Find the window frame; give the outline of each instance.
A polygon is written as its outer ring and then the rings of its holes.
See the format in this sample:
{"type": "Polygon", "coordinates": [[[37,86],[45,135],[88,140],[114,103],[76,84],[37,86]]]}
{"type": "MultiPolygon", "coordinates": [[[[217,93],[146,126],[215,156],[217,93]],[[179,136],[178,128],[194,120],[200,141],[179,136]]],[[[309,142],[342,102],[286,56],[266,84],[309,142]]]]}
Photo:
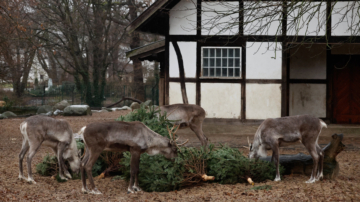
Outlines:
{"type": "MultiPolygon", "coordinates": [[[[242,46],[202,46],[201,49],[200,59],[201,61],[201,70],[200,72],[201,74],[199,78],[202,79],[242,79],[242,59],[243,61],[242,54],[242,46]],[[225,49],[229,50],[230,49],[238,49],[240,50],[239,55],[239,76],[232,76],[233,77],[225,76],[227,77],[220,76],[216,76],[216,49],[221,49],[219,50],[225,49]],[[214,68],[215,68],[214,76],[212,78],[210,75],[210,66],[208,67],[209,71],[208,76],[203,76],[204,70],[204,48],[213,49],[215,49],[215,64],[214,68]]],[[[235,56],[235,52],[234,50],[234,54],[233,59],[238,58],[236,57],[235,56]]],[[[235,69],[235,60],[234,61],[234,63],[233,68],[235,69]]],[[[221,65],[221,75],[222,73],[223,65],[222,67],[221,65]]],[[[227,75],[229,75],[229,71],[227,69],[227,75]]],[[[221,57],[221,61],[223,59],[222,55],[221,57]]],[[[235,70],[234,71],[233,74],[235,75],[235,70]]],[[[228,55],[226,58],[229,59],[228,55]]],[[[206,57],[209,58],[210,58],[210,56],[206,57]]],[[[226,68],[229,69],[229,67],[226,68]]]]}

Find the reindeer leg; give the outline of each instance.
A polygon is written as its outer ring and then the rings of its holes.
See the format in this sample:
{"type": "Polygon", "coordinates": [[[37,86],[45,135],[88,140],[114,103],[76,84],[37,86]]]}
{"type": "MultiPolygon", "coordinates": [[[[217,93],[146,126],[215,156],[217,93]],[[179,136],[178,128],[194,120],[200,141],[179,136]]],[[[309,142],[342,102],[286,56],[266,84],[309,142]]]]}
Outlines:
{"type": "Polygon", "coordinates": [[[305,145],[313,159],[313,166],[312,173],[310,179],[305,183],[313,183],[317,180],[315,179],[318,169],[319,157],[315,144],[308,144],[306,145],[305,145]]]}
{"type": "Polygon", "coordinates": [[[137,191],[142,191],[140,187],[139,188],[138,179],[139,170],[140,154],[140,149],[132,149],[130,150],[131,154],[131,177],[128,189],[128,193],[133,193],[137,191]]]}
{"type": "Polygon", "coordinates": [[[319,145],[315,146],[317,147],[317,151],[319,156],[319,167],[317,173],[316,181],[324,179],[323,178],[323,167],[324,155],[322,151],[322,150],[319,145]]]}
{"type": "Polygon", "coordinates": [[[206,147],[208,139],[203,133],[202,128],[202,121],[199,120],[195,118],[191,121],[190,126],[190,128],[196,135],[200,141],[202,145],[202,146],[206,147]]]}
{"type": "Polygon", "coordinates": [[[59,144],[57,146],[57,155],[59,167],[59,177],[63,180],[67,180],[67,178],[63,175],[64,173],[65,168],[66,170],[65,162],[63,158],[63,154],[65,149],[68,144],[63,142],[59,142],[59,144]]]}
{"type": "Polygon", "coordinates": [[[31,163],[33,157],[40,147],[42,143],[42,140],[41,142],[35,141],[34,140],[32,144],[30,144],[29,153],[27,159],[28,178],[27,181],[30,183],[36,184],[36,183],[33,178],[32,176],[31,163]]]}
{"type": "Polygon", "coordinates": [[[27,153],[29,149],[29,145],[28,141],[24,138],[22,143],[22,147],[21,151],[19,155],[19,177],[17,177],[21,180],[22,179],[26,180],[26,179],[23,174],[23,158],[24,158],[26,153],[27,153]]]}
{"type": "Polygon", "coordinates": [[[274,180],[275,181],[281,181],[279,169],[279,150],[278,143],[275,143],[273,147],[274,147],[273,150],[273,155],[272,159],[273,157],[275,161],[274,162],[276,166],[276,176],[274,180]]]}
{"type": "Polygon", "coordinates": [[[275,156],[275,152],[273,150],[271,161],[271,163],[274,163],[275,156]]]}
{"type": "Polygon", "coordinates": [[[86,185],[85,167],[85,166],[88,162],[90,154],[89,150],[86,148],[85,156],[84,157],[81,162],[80,167],[81,177],[83,186],[82,188],[82,192],[84,193],[88,193],[89,191],[86,185]]]}
{"type": "Polygon", "coordinates": [[[84,167],[85,167],[86,173],[88,177],[90,184],[90,190],[92,190],[88,193],[93,194],[102,194],[95,186],[92,174],[92,168],[98,158],[103,150],[103,148],[96,148],[96,150],[92,148],[89,148],[88,150],[90,153],[89,159],[87,163],[86,163],[84,167]]]}

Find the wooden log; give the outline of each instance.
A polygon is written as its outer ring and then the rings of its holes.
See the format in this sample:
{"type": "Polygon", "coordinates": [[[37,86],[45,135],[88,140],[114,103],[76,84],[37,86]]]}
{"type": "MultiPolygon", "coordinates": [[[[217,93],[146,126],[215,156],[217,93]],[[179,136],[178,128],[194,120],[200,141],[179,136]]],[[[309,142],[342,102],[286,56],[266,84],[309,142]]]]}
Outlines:
{"type": "Polygon", "coordinates": [[[117,102],[107,106],[106,108],[110,108],[116,105],[121,103],[123,101],[127,100],[131,100],[135,102],[138,102],[140,104],[143,102],[139,100],[134,98],[128,97],[124,97],[119,101],[117,102]]]}
{"type": "MultiPolygon", "coordinates": [[[[335,179],[339,172],[339,165],[337,161],[336,162],[336,157],[340,152],[344,150],[345,146],[342,142],[343,134],[333,134],[331,142],[326,146],[322,150],[324,154],[324,168],[323,166],[324,179],[335,179]]],[[[301,153],[294,155],[280,155],[280,163],[285,169],[284,175],[297,174],[304,174],[310,176],[312,171],[313,161],[311,155],[306,155],[301,153]]],[[[259,159],[266,161],[271,161],[271,156],[264,158],[259,159]]]]}

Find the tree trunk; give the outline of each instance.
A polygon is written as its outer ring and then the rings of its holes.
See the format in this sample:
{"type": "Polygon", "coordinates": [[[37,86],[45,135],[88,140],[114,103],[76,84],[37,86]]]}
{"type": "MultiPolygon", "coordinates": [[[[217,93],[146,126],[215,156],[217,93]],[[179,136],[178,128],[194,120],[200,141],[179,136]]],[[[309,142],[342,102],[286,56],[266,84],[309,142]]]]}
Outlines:
{"type": "MultiPolygon", "coordinates": [[[[142,65],[140,60],[134,58],[133,62],[134,82],[135,86],[134,91],[134,97],[139,100],[144,101],[145,101],[145,93],[143,77],[143,70],[142,65]]],[[[133,32],[131,36],[130,48],[132,49],[137,48],[140,46],[140,34],[136,32],[133,32]]],[[[130,19],[134,21],[137,17],[137,9],[134,2],[132,0],[128,0],[129,10],[130,19]]]]}
{"type": "Polygon", "coordinates": [[[181,86],[181,90],[183,101],[184,104],[188,104],[188,100],[186,90],[185,81],[185,77],[183,61],[182,55],[178,45],[176,41],[174,41],[172,42],[177,56],[179,69],[180,81],[181,86]]]}
{"type": "MultiPolygon", "coordinates": [[[[324,179],[335,179],[339,172],[339,165],[337,161],[336,162],[336,157],[340,152],[344,150],[345,145],[341,142],[343,138],[343,134],[334,134],[330,143],[322,149],[324,156],[324,162],[323,167],[324,179]]],[[[295,174],[304,174],[310,176],[312,171],[313,163],[312,157],[310,155],[306,155],[301,153],[294,155],[280,155],[280,163],[285,169],[284,175],[295,174]]],[[[271,156],[264,158],[259,159],[271,162],[271,156]]]]}

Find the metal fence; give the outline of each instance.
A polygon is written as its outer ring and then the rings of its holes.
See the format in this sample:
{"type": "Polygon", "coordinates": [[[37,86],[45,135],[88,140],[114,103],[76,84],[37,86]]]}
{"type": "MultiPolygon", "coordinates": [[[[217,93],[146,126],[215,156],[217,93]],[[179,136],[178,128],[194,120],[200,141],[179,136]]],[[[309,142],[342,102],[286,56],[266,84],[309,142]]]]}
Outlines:
{"type": "MultiPolygon", "coordinates": [[[[54,86],[47,88],[41,85],[35,88],[31,89],[27,89],[24,97],[27,106],[31,106],[52,105],[63,100],[67,100],[71,104],[85,104],[84,93],[82,92],[78,92],[74,84],[68,82],[58,86],[54,86]]],[[[106,85],[104,91],[104,96],[102,106],[107,106],[120,100],[124,97],[132,97],[132,89],[130,85],[106,85]]],[[[159,89],[158,84],[152,85],[144,85],[145,95],[146,100],[152,100],[154,105],[159,105],[159,89]]],[[[122,105],[130,105],[132,101],[125,101],[122,105]]]]}

